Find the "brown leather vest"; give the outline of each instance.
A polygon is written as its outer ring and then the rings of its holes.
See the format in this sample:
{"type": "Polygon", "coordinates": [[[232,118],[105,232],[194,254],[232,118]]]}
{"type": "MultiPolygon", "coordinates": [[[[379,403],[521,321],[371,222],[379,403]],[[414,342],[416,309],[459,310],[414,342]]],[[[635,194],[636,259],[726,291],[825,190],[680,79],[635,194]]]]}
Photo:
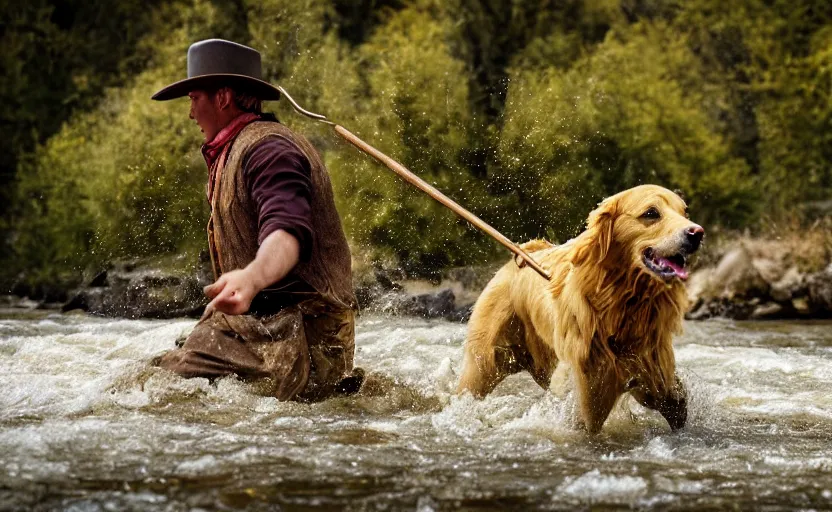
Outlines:
{"type": "Polygon", "coordinates": [[[245,267],[255,258],[258,248],[258,221],[257,210],[243,175],[242,163],[249,151],[268,137],[282,137],[297,146],[309,160],[311,172],[311,200],[313,244],[309,261],[299,262],[283,282],[297,276],[330,301],[340,306],[353,309],[357,306],[352,284],[350,250],[335,206],[332,188],[328,173],[316,150],[303,136],[294,133],[280,123],[256,120],[244,128],[232,143],[224,164],[220,161],[211,208],[212,214],[209,223],[209,241],[215,275],[245,267]]]}

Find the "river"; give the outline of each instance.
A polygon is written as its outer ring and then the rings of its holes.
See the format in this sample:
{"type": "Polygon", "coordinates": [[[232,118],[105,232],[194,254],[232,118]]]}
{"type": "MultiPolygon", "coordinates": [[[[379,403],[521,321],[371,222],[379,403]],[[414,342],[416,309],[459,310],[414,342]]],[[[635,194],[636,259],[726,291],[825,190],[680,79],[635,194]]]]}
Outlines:
{"type": "Polygon", "coordinates": [[[360,395],[313,404],[283,403],[258,395],[252,386],[229,377],[212,384],[203,379],[184,380],[150,366],[149,362],[194,325],[193,320],[141,321],[43,313],[0,317],[0,510],[163,511],[231,509],[254,510],[573,510],[577,508],[682,510],[751,509],[832,509],[832,323],[746,323],[723,321],[687,322],[685,334],[676,340],[677,363],[691,393],[688,426],[672,434],[663,419],[627,397],[619,402],[600,435],[591,437],[574,428],[574,400],[541,390],[527,374],[512,376],[484,401],[451,395],[462,357],[466,325],[409,318],[362,316],[357,324],[357,364],[368,370],[368,380],[360,395]]]}

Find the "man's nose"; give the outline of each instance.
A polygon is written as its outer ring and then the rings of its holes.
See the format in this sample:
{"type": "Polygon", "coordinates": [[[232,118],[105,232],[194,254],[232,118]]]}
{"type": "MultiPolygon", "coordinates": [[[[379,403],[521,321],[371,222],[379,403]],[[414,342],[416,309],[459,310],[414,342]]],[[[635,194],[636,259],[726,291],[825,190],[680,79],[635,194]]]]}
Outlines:
{"type": "Polygon", "coordinates": [[[694,252],[698,250],[705,233],[704,229],[698,225],[693,225],[685,229],[684,233],[685,237],[685,245],[688,252],[694,252]]]}

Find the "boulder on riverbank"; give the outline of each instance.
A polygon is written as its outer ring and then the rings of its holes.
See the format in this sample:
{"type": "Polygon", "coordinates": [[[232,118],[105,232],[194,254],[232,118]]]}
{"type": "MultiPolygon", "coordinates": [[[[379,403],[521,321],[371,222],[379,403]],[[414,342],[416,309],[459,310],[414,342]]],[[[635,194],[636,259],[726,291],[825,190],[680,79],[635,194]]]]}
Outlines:
{"type": "MultiPolygon", "coordinates": [[[[692,307],[686,318],[697,320],[718,317],[737,319],[789,319],[832,318],[832,237],[828,229],[817,229],[773,239],[726,238],[700,255],[700,267],[692,272],[688,285],[688,293],[692,307]]],[[[16,309],[55,308],[55,297],[65,297],[62,310],[81,310],[97,315],[134,318],[198,317],[208,302],[201,289],[213,280],[205,257],[199,266],[178,257],[178,261],[140,261],[118,262],[95,274],[89,273],[86,282],[67,296],[66,288],[53,286],[49,294],[40,292],[36,301],[15,299],[10,302],[16,309]]],[[[361,312],[467,321],[477,298],[500,265],[449,269],[436,274],[431,280],[410,275],[395,266],[363,266],[359,263],[354,273],[356,294],[361,312]]]]}
{"type": "MultiPolygon", "coordinates": [[[[213,280],[209,268],[204,264],[198,269],[189,266],[162,264],[158,262],[123,261],[113,263],[72,292],[61,308],[64,312],[79,310],[102,316],[134,318],[154,318],[199,317],[208,301],[201,290],[213,280]]],[[[442,318],[453,321],[467,321],[476,298],[493,273],[493,268],[454,268],[443,273],[438,283],[408,276],[399,269],[363,269],[356,272],[356,294],[361,312],[429,318],[442,318]]]]}
{"type": "Polygon", "coordinates": [[[443,272],[437,281],[430,281],[409,276],[399,269],[383,269],[359,270],[356,274],[356,293],[360,310],[376,313],[427,318],[443,318],[451,321],[466,322],[469,318],[477,297],[495,271],[492,266],[455,268],[443,272]]]}
{"type": "Polygon", "coordinates": [[[75,291],[61,309],[65,312],[79,310],[102,316],[134,318],[154,318],[199,317],[208,301],[202,292],[203,287],[211,282],[210,274],[203,269],[175,268],[171,269],[137,261],[115,262],[94,276],[91,280],[75,291]]]}
{"type": "Polygon", "coordinates": [[[726,248],[713,264],[699,269],[692,274],[688,284],[688,294],[692,307],[687,317],[691,319],[705,319],[715,317],[738,319],[781,319],[832,318],[832,250],[829,233],[821,229],[771,240],[743,238],[722,245],[726,248]]]}

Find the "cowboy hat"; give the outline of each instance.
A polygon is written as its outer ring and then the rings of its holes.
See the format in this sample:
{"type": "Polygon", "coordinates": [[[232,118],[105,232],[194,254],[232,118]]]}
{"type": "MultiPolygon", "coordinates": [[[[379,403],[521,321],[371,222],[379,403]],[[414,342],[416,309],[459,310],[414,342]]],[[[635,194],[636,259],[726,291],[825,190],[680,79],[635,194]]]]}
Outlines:
{"type": "Polygon", "coordinates": [[[251,48],[237,43],[220,39],[210,39],[194,43],[188,48],[187,60],[188,78],[178,81],[163,88],[152,96],[153,100],[163,101],[185,96],[194,90],[226,86],[237,87],[263,100],[278,100],[280,96],[279,90],[262,79],[261,53],[251,48]]]}

